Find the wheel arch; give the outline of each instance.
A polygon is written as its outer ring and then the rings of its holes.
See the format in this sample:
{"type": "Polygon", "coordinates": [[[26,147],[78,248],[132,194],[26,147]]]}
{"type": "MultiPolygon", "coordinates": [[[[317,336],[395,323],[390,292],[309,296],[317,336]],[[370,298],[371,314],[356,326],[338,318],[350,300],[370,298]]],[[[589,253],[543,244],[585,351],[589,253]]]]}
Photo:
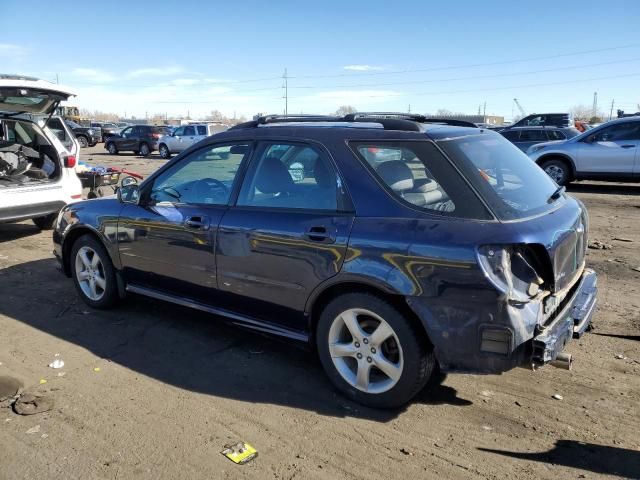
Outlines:
{"type": "Polygon", "coordinates": [[[343,294],[352,293],[368,293],[388,301],[397,309],[423,333],[425,340],[431,343],[427,332],[423,324],[416,314],[409,306],[406,301],[405,295],[374,279],[359,277],[349,277],[335,280],[316,289],[308,300],[305,309],[305,314],[307,318],[307,326],[309,334],[309,342],[313,349],[315,345],[316,330],[320,316],[325,306],[333,299],[343,294]]]}
{"type": "Polygon", "coordinates": [[[105,240],[104,236],[100,234],[100,232],[89,226],[85,225],[71,229],[67,234],[66,232],[62,247],[62,264],[63,270],[66,276],[71,276],[71,261],[70,257],[73,246],[77,239],[84,235],[89,235],[93,237],[102,244],[108,254],[113,265],[116,266],[119,264],[118,259],[114,257],[114,253],[112,248],[105,240]]]}
{"type": "Polygon", "coordinates": [[[555,159],[560,160],[568,164],[572,178],[576,178],[576,172],[577,174],[575,163],[572,158],[568,155],[561,153],[555,153],[551,152],[545,154],[536,160],[536,164],[540,166],[546,161],[555,159]]]}

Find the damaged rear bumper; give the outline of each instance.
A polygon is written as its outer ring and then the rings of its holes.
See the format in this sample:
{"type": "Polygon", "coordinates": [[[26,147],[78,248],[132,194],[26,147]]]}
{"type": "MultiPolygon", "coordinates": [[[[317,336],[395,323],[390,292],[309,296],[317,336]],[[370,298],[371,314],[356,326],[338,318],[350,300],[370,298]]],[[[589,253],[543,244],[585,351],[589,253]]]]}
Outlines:
{"type": "Polygon", "coordinates": [[[578,286],[570,300],[555,317],[550,323],[537,327],[537,334],[532,340],[531,366],[535,368],[555,360],[562,351],[571,338],[579,338],[588,329],[597,304],[597,277],[594,271],[590,269],[585,269],[578,286]]]}
{"type": "Polygon", "coordinates": [[[434,348],[434,352],[443,371],[469,373],[498,374],[517,367],[537,368],[549,363],[566,361],[566,355],[560,354],[572,338],[579,338],[588,328],[597,305],[597,275],[592,269],[584,269],[566,295],[549,295],[546,302],[540,300],[522,304],[513,304],[496,296],[464,295],[449,298],[407,297],[407,303],[422,322],[434,348]],[[551,308],[556,310],[551,313],[544,311],[551,308]]]}

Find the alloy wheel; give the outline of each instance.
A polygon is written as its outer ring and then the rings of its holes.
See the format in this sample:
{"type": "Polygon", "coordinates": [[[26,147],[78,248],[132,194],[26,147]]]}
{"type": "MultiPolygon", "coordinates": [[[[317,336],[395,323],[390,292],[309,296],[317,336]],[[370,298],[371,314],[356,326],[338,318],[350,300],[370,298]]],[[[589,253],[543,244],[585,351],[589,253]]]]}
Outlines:
{"type": "Polygon", "coordinates": [[[341,313],[333,320],[328,334],[329,351],[334,366],[343,379],[353,387],[367,393],[378,394],[389,390],[395,386],[401,378],[404,365],[403,354],[399,339],[396,333],[388,322],[378,315],[368,310],[359,308],[352,308],[341,313]]]}
{"type": "Polygon", "coordinates": [[[78,250],[75,260],[75,272],[78,283],[83,293],[90,299],[94,301],[98,301],[104,296],[106,287],[106,281],[104,267],[102,261],[96,251],[86,245],[78,250]]]}
{"type": "Polygon", "coordinates": [[[564,181],[565,174],[564,170],[560,167],[556,165],[548,165],[545,169],[545,171],[556,183],[560,184],[564,181]]]}

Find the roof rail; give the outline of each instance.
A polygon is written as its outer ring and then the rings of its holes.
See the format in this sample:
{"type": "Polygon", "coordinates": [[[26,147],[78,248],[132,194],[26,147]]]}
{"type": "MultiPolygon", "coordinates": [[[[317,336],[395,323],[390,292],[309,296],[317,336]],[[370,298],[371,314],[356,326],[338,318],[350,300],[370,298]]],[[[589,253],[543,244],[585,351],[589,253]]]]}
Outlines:
{"type": "Polygon", "coordinates": [[[294,115],[271,115],[261,116],[254,120],[242,123],[231,127],[230,130],[237,129],[255,128],[261,125],[277,123],[302,122],[371,122],[382,124],[383,128],[388,130],[421,131],[417,123],[430,123],[464,127],[478,128],[475,124],[466,121],[451,119],[428,118],[423,115],[419,114],[392,112],[359,112],[348,114],[342,117],[329,115],[306,115],[302,114],[294,115]]]}

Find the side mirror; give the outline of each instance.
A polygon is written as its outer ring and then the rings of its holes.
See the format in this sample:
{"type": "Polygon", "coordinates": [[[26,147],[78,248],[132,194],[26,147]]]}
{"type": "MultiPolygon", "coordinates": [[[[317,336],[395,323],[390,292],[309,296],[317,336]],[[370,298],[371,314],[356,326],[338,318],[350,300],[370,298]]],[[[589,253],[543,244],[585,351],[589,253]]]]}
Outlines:
{"type": "Polygon", "coordinates": [[[124,177],[121,182],[121,186],[123,187],[131,185],[137,185],[138,182],[136,178],[132,176],[126,176],[128,177],[124,177]]]}
{"type": "Polygon", "coordinates": [[[135,181],[132,177],[127,177],[123,180],[123,184],[117,191],[117,196],[118,200],[122,203],[129,204],[133,204],[137,205],[139,201],[140,194],[139,190],[139,186],[135,183],[124,184],[124,180],[131,178],[135,181]]]}

